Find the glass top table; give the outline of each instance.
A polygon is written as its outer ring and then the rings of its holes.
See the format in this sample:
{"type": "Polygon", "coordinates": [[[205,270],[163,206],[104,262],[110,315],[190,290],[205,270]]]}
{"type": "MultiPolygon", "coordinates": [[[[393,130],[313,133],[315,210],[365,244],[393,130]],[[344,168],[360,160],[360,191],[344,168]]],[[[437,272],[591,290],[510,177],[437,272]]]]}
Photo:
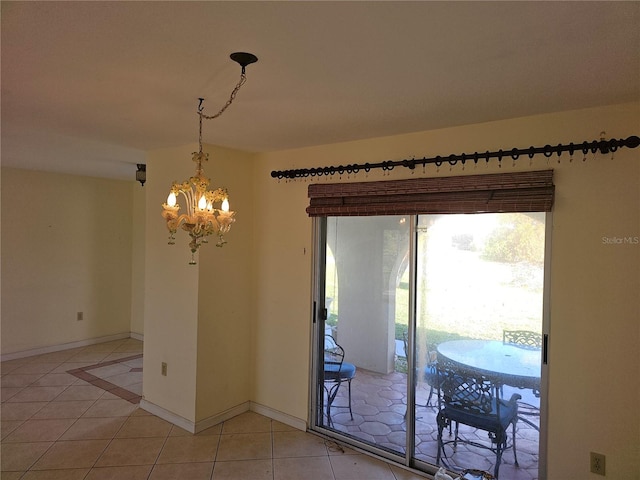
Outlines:
{"type": "Polygon", "coordinates": [[[464,368],[473,370],[493,378],[497,383],[522,388],[540,389],[541,371],[541,350],[507,344],[500,341],[476,340],[455,340],[441,343],[437,347],[438,354],[459,365],[464,368]]]}

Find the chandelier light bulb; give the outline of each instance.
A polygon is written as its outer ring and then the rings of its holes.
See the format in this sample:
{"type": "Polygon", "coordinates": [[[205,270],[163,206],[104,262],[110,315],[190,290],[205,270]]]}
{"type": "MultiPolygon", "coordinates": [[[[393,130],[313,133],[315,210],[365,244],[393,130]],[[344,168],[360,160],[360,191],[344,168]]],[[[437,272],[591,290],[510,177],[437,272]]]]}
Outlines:
{"type": "Polygon", "coordinates": [[[177,201],[177,200],[176,196],[174,192],[170,192],[170,193],[167,198],[167,205],[171,206],[169,207],[173,207],[176,205],[177,201]]]}
{"type": "Polygon", "coordinates": [[[229,212],[230,206],[229,207],[229,202],[227,198],[226,198],[222,201],[221,210],[225,212],[229,212]]]}
{"type": "Polygon", "coordinates": [[[203,196],[205,195],[201,196],[198,202],[198,208],[201,210],[205,210],[207,206],[207,202],[205,196],[203,196]]]}

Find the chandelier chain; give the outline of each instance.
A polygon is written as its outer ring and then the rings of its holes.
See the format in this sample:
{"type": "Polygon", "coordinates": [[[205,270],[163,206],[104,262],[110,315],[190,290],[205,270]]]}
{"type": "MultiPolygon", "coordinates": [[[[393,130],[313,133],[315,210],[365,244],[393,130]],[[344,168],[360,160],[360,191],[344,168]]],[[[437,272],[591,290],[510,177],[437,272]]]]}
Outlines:
{"type": "Polygon", "coordinates": [[[242,73],[239,81],[236,85],[231,93],[229,98],[224,106],[220,110],[219,112],[213,115],[209,116],[204,114],[201,106],[198,113],[201,117],[207,120],[215,119],[222,115],[227,108],[231,105],[235,98],[239,90],[246,82],[246,77],[245,73],[242,73]]]}
{"type": "Polygon", "coordinates": [[[246,82],[246,76],[243,68],[240,79],[232,91],[229,98],[224,106],[215,114],[210,116],[203,113],[204,108],[202,104],[204,100],[203,98],[200,99],[200,103],[198,107],[199,123],[199,152],[202,153],[202,122],[203,118],[209,120],[217,118],[221,116],[224,112],[233,102],[239,90],[246,82]]]}

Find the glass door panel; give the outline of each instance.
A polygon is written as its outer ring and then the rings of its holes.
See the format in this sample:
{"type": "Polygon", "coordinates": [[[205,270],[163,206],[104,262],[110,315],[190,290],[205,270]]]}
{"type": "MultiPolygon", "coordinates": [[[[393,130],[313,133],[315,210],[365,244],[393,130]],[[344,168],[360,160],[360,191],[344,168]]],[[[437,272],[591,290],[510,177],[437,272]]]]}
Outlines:
{"type": "Polygon", "coordinates": [[[409,244],[409,228],[407,218],[398,216],[378,217],[329,217],[326,221],[326,247],[324,284],[326,316],[322,331],[324,338],[319,370],[318,395],[316,418],[320,426],[393,454],[406,455],[406,410],[407,374],[405,345],[403,341],[408,315],[407,301],[408,283],[401,281],[408,266],[409,244]]]}
{"type": "MultiPolygon", "coordinates": [[[[517,402],[520,412],[516,421],[516,440],[519,468],[514,463],[512,428],[507,429],[507,448],[503,454],[500,469],[500,478],[529,479],[538,477],[541,346],[542,341],[545,226],[545,213],[503,213],[466,215],[431,215],[418,217],[417,232],[416,303],[416,323],[415,336],[417,379],[415,414],[415,459],[432,464],[438,464],[438,412],[444,405],[444,398],[438,396],[438,386],[444,375],[437,375],[437,364],[443,362],[460,372],[470,371],[487,379],[496,390],[491,398],[501,397],[501,402],[507,402],[514,393],[522,398],[517,402]],[[520,332],[512,339],[507,335],[513,331],[520,332]]],[[[457,471],[467,468],[481,469],[493,474],[497,459],[493,452],[470,445],[450,443],[445,445],[440,462],[457,471]]],[[[495,447],[486,431],[457,422],[443,423],[442,442],[453,441],[458,427],[460,436],[477,443],[495,447]]]]}
{"type": "Polygon", "coordinates": [[[512,428],[508,428],[506,446],[500,462],[500,478],[530,480],[538,478],[540,428],[541,340],[542,336],[545,239],[545,213],[504,213],[500,214],[353,217],[328,217],[322,220],[318,288],[317,364],[313,416],[318,430],[397,461],[432,473],[442,464],[457,472],[470,468],[494,473],[497,455],[476,445],[448,443],[457,437],[495,448],[496,435],[460,421],[438,424],[438,414],[444,406],[440,370],[444,365],[456,367],[455,379],[468,371],[484,375],[491,386],[492,398],[517,401],[518,410],[515,433],[519,466],[515,466],[512,428]]]}

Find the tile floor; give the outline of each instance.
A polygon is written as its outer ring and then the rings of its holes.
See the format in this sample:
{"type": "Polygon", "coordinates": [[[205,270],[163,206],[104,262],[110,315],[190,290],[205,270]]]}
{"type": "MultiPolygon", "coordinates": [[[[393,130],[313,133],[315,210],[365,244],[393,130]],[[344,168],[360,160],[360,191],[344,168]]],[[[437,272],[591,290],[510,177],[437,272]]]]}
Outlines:
{"type": "Polygon", "coordinates": [[[264,480],[416,480],[422,477],[395,466],[342,447],[311,434],[299,431],[263,416],[248,412],[198,434],[193,435],[139,408],[138,403],[141,392],[141,364],[142,342],[127,339],[5,362],[1,366],[1,480],[159,480],[163,479],[264,480]]]}

